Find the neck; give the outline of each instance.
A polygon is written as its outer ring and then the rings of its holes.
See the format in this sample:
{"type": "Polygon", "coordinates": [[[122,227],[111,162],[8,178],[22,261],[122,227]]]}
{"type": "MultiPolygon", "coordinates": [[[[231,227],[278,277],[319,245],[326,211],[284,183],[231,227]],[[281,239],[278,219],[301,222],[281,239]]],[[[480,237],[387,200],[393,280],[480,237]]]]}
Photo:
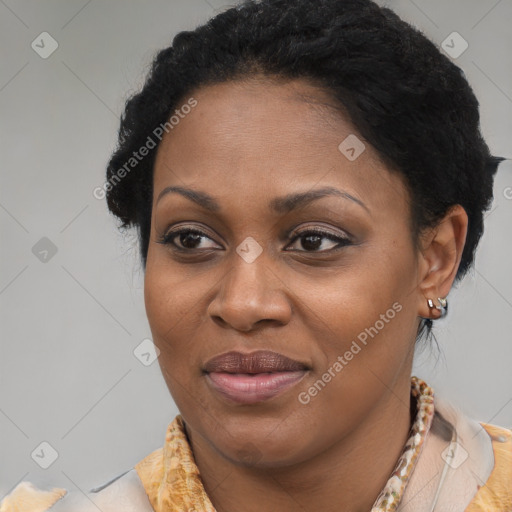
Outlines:
{"type": "Polygon", "coordinates": [[[276,468],[259,468],[236,465],[219,454],[187,427],[197,465],[206,491],[215,508],[220,512],[237,512],[242,509],[247,512],[268,512],[276,510],[287,512],[302,510],[321,510],[325,512],[344,510],[368,512],[390,476],[409,436],[414,409],[410,409],[410,380],[404,380],[391,389],[358,427],[323,452],[299,464],[276,468]]]}

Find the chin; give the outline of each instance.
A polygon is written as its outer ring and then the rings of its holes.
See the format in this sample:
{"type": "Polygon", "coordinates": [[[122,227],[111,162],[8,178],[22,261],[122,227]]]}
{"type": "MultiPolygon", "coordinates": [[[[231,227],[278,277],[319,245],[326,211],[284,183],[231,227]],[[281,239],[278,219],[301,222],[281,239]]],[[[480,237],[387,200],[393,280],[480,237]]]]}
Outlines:
{"type": "Polygon", "coordinates": [[[279,417],[251,416],[239,417],[230,419],[225,417],[219,420],[221,427],[209,424],[208,419],[203,417],[204,423],[202,421],[202,433],[218,453],[231,462],[238,465],[254,468],[275,468],[291,466],[304,461],[313,454],[314,438],[310,439],[303,434],[312,431],[297,418],[297,425],[292,425],[290,415],[284,414],[279,417]]]}

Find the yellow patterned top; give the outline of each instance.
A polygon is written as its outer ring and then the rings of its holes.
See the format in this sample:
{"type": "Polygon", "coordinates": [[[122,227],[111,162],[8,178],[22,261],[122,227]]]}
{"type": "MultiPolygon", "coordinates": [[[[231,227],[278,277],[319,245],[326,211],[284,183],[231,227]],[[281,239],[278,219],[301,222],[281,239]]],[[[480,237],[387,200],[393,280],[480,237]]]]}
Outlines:
{"type": "Polygon", "coordinates": [[[477,494],[465,512],[507,512],[512,511],[512,431],[498,426],[487,424],[482,424],[491,437],[495,461],[495,465],[489,478],[485,484],[479,490],[477,494]]]}
{"type": "MultiPolygon", "coordinates": [[[[113,492],[104,494],[101,510],[105,512],[116,512],[123,501],[123,510],[165,512],[216,512],[204,488],[185,429],[183,418],[179,415],[168,425],[164,446],[152,452],[133,467],[130,478],[119,478],[120,486],[110,486],[113,492]]],[[[394,471],[376,502],[372,511],[402,511],[400,500],[422,450],[423,442],[432,422],[433,412],[433,391],[424,382],[412,377],[412,393],[416,398],[418,407],[415,421],[411,429],[411,436],[405,446],[394,471]]],[[[464,512],[512,512],[512,430],[481,422],[488,435],[489,455],[494,454],[494,463],[486,482],[471,488],[476,492],[464,512]]],[[[0,512],[59,512],[63,510],[71,512],[97,511],[93,495],[88,495],[82,506],[73,506],[76,502],[69,500],[65,489],[56,488],[48,491],[38,489],[28,482],[21,482],[0,504],[0,512]]],[[[423,481],[420,471],[419,479],[423,481]]],[[[441,511],[443,503],[439,504],[441,511]]],[[[449,487],[450,494],[453,489],[449,487]]]]}
{"type": "MultiPolygon", "coordinates": [[[[191,510],[199,512],[216,512],[204,489],[184,428],[181,416],[177,416],[168,428],[164,447],[154,451],[135,466],[155,512],[187,512],[191,510]]],[[[495,460],[494,468],[488,481],[481,487],[465,512],[512,512],[512,431],[504,428],[483,423],[482,425],[491,437],[495,460]]]]}

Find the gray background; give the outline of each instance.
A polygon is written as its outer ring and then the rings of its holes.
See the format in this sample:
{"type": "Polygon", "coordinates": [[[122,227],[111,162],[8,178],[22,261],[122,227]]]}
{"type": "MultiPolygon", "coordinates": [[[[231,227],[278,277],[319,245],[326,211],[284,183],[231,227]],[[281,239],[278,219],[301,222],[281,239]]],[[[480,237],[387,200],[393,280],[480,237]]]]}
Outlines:
{"type": "MultiPolygon", "coordinates": [[[[1,152],[0,217],[1,241],[0,306],[1,324],[0,391],[0,499],[22,479],[43,487],[58,486],[87,490],[125,471],[163,443],[166,427],[177,412],[156,363],[145,367],[132,353],[142,340],[151,336],[143,307],[143,277],[133,236],[121,237],[103,202],[93,198],[92,189],[103,184],[105,164],[116,143],[117,122],[126,98],[140,87],[154,52],[168,45],[176,32],[196,26],[227,5],[221,0],[124,1],[74,0],[24,1],[0,0],[0,66],[1,152]],[[30,45],[44,30],[57,40],[59,47],[47,60],[40,57],[30,45]],[[45,440],[58,452],[58,457],[48,469],[42,469],[30,455],[45,440]],[[46,236],[58,250],[44,262],[35,256],[31,248],[46,236]]],[[[512,345],[509,333],[512,327],[512,246],[511,239],[512,187],[511,161],[501,164],[495,183],[495,201],[486,219],[486,231],[477,254],[476,268],[450,296],[450,316],[434,325],[443,356],[425,350],[418,358],[414,372],[432,385],[438,394],[458,404],[468,414],[480,420],[512,427],[512,345]]],[[[454,31],[458,31],[470,46],[455,62],[463,68],[481,103],[483,132],[494,154],[511,157],[512,113],[512,69],[510,65],[512,0],[400,0],[387,3],[404,18],[421,28],[438,46],[454,31]]]]}

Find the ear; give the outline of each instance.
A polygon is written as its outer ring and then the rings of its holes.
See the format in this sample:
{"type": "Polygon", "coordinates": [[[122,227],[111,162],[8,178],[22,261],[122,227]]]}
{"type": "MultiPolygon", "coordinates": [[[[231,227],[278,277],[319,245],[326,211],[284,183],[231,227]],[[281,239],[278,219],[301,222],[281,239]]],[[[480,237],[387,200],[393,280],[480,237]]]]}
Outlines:
{"type": "Polygon", "coordinates": [[[468,224],[468,218],[466,212],[462,206],[457,204],[451,208],[437,226],[421,235],[421,253],[419,257],[419,276],[420,280],[418,298],[418,316],[425,318],[438,319],[441,315],[441,311],[435,308],[429,308],[427,300],[431,298],[435,305],[439,305],[438,297],[445,298],[448,294],[451,288],[459,266],[466,239],[468,224]]]}

